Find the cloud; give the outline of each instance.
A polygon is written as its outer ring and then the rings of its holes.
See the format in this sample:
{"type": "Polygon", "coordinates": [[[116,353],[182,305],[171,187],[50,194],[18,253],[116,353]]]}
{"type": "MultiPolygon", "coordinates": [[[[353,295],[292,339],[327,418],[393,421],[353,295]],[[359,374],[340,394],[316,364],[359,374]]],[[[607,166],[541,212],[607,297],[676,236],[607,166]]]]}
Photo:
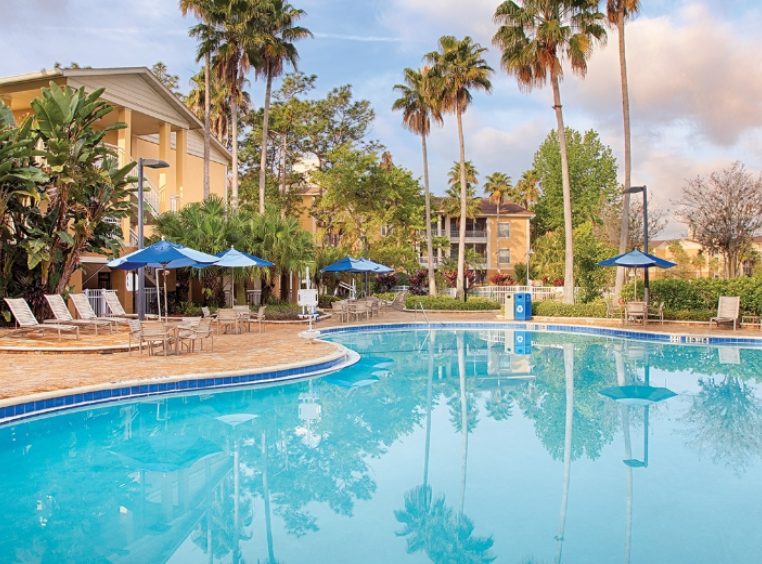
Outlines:
{"type": "MultiPolygon", "coordinates": [[[[695,128],[695,133],[720,146],[732,146],[746,130],[762,126],[762,64],[758,55],[762,50],[762,36],[739,33],[738,25],[720,19],[700,3],[682,7],[677,13],[656,17],[642,17],[628,24],[626,32],[628,73],[632,121],[661,129],[666,125],[687,122],[695,128]]],[[[589,72],[585,80],[569,78],[565,85],[571,102],[599,116],[601,120],[621,119],[620,87],[617,36],[614,30],[610,35],[608,45],[594,54],[589,65],[589,72]]]]}
{"type": "Polygon", "coordinates": [[[314,37],[318,39],[324,39],[348,41],[366,42],[399,43],[405,41],[402,37],[396,36],[375,36],[373,35],[367,36],[348,34],[324,32],[314,32],[314,37]]]}

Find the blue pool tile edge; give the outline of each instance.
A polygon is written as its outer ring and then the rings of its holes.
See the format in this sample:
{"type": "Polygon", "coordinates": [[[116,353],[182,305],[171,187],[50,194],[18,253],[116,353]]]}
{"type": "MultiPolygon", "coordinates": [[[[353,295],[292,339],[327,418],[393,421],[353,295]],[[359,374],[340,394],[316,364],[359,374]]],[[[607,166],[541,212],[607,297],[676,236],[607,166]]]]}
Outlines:
{"type": "Polygon", "coordinates": [[[232,387],[262,383],[269,383],[307,377],[338,369],[357,360],[357,355],[345,349],[343,356],[314,364],[310,364],[250,374],[215,376],[202,376],[162,382],[150,382],[77,392],[38,399],[0,407],[0,426],[28,418],[53,412],[140,397],[184,392],[232,387]]]}
{"type": "Polygon", "coordinates": [[[332,334],[385,330],[428,329],[507,329],[572,333],[676,344],[711,345],[738,345],[762,347],[762,337],[707,336],[679,333],[665,333],[603,327],[525,322],[507,322],[496,321],[492,322],[436,322],[396,323],[344,326],[326,328],[319,331],[319,337],[328,336],[332,334]]]}

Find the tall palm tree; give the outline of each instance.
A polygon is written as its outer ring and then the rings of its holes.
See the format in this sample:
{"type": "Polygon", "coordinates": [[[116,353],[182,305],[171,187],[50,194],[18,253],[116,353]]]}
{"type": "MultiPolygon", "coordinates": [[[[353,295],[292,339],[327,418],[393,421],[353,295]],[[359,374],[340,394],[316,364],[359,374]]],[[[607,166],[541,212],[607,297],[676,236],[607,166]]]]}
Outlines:
{"type": "Polygon", "coordinates": [[[210,193],[210,147],[211,141],[210,136],[211,95],[210,90],[211,58],[213,46],[213,28],[207,21],[215,13],[214,9],[213,0],[180,0],[180,10],[184,16],[190,13],[201,19],[202,23],[191,28],[190,35],[198,38],[199,42],[197,53],[197,62],[204,58],[204,110],[203,114],[204,126],[203,155],[203,197],[207,198],[210,193]]]}
{"type": "Polygon", "coordinates": [[[265,213],[265,192],[267,147],[270,104],[273,78],[280,76],[283,72],[285,65],[289,64],[296,70],[298,52],[293,42],[302,38],[312,37],[312,33],[306,28],[294,25],[306,13],[282,0],[268,0],[265,4],[264,15],[261,28],[253,54],[253,62],[256,76],[264,77],[266,82],[263,115],[263,125],[259,177],[259,213],[265,213]]]}
{"type": "Polygon", "coordinates": [[[598,10],[598,0],[524,0],[521,5],[512,0],[507,0],[498,6],[494,18],[500,26],[492,42],[502,50],[501,63],[505,70],[516,77],[519,88],[527,90],[544,85],[549,78],[551,82],[561,156],[565,244],[564,303],[574,303],[572,210],[568,158],[559,83],[563,76],[562,59],[568,59],[573,72],[583,77],[586,73],[588,59],[595,41],[605,42],[606,33],[601,23],[604,16],[598,10]]]}
{"type": "MultiPolygon", "coordinates": [[[[631,184],[631,139],[629,101],[629,93],[626,62],[625,39],[625,21],[637,13],[640,6],[640,0],[607,0],[606,7],[608,21],[611,25],[616,27],[618,34],[618,49],[620,68],[624,133],[624,194],[623,198],[619,245],[620,254],[626,252],[629,245],[629,206],[630,196],[627,192],[631,184]]],[[[625,268],[617,268],[614,295],[619,296],[624,280],[625,268]]]]}
{"type": "Polygon", "coordinates": [[[212,20],[214,25],[208,30],[209,42],[209,49],[212,55],[211,64],[217,79],[224,85],[229,98],[231,122],[230,132],[231,136],[232,170],[231,193],[230,204],[233,209],[237,209],[239,200],[238,194],[239,182],[238,159],[238,125],[241,103],[245,96],[244,87],[247,81],[246,76],[254,64],[255,50],[261,34],[261,25],[266,4],[258,0],[229,0],[219,5],[215,4],[215,11],[212,20]]]}
{"type": "Polygon", "coordinates": [[[539,198],[540,193],[539,184],[539,177],[537,173],[534,169],[530,169],[523,172],[522,176],[516,184],[513,192],[516,199],[524,208],[531,211],[539,198]]]}
{"type": "Polygon", "coordinates": [[[492,86],[489,78],[493,70],[486,62],[483,56],[487,49],[474,42],[467,36],[460,40],[452,36],[442,36],[439,40],[439,50],[428,53],[425,58],[432,66],[431,72],[433,80],[432,96],[443,112],[452,112],[456,115],[460,156],[461,217],[458,250],[456,296],[464,299],[465,248],[465,221],[468,203],[467,190],[465,148],[463,132],[462,116],[472,101],[472,90],[491,91],[492,86]]]}
{"type": "Polygon", "coordinates": [[[436,295],[436,284],[434,272],[433,251],[433,240],[431,224],[431,211],[429,173],[426,137],[429,135],[432,119],[441,124],[443,120],[438,105],[433,102],[431,95],[431,87],[428,75],[428,67],[418,70],[408,68],[404,70],[404,84],[396,84],[393,88],[401,95],[392,106],[392,110],[401,110],[403,114],[403,122],[408,129],[421,137],[422,148],[425,207],[429,295],[436,295]]]}

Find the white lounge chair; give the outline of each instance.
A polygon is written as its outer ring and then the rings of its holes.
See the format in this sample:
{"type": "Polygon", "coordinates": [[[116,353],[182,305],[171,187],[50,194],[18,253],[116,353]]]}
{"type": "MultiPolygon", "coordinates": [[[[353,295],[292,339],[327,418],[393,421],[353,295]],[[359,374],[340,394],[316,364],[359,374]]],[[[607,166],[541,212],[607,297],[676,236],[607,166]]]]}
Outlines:
{"type": "Polygon", "coordinates": [[[5,298],[4,300],[7,304],[13,315],[19,328],[18,331],[20,333],[40,331],[43,335],[45,331],[50,329],[56,331],[60,340],[62,332],[74,332],[77,339],[79,338],[79,329],[76,325],[55,323],[43,324],[39,324],[27,302],[22,298],[5,298]]]}
{"type": "Polygon", "coordinates": [[[740,297],[736,297],[720,296],[718,306],[717,316],[710,318],[710,328],[713,322],[718,328],[720,324],[733,324],[733,330],[736,330],[739,316],[740,304],[740,297]]]}
{"type": "Polygon", "coordinates": [[[100,320],[96,318],[89,319],[85,318],[79,319],[74,319],[71,314],[62,296],[58,294],[52,294],[50,295],[45,295],[45,298],[55,319],[48,319],[43,321],[44,324],[65,324],[93,328],[97,336],[99,327],[107,327],[111,330],[113,330],[111,321],[105,320],[100,320]]]}
{"type": "MultiPolygon", "coordinates": [[[[112,317],[127,318],[137,318],[139,314],[128,314],[124,309],[116,293],[112,291],[105,291],[103,294],[107,307],[109,310],[112,317]]],[[[158,319],[158,315],[150,314],[146,314],[145,319],[158,319]]]]}
{"type": "Polygon", "coordinates": [[[77,294],[70,294],[70,298],[80,319],[85,320],[96,321],[109,324],[112,331],[115,324],[125,324],[128,318],[110,317],[106,317],[98,316],[93,309],[87,296],[81,292],[77,294]]]}

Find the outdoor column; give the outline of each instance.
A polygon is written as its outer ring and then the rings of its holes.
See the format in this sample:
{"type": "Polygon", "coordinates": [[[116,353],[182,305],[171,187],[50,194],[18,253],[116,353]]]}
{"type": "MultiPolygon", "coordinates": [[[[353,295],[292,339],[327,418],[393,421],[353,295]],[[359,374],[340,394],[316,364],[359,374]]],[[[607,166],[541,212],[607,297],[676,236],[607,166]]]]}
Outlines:
{"type": "MultiPolygon", "coordinates": [[[[119,108],[117,121],[125,123],[126,127],[117,131],[117,143],[118,163],[120,167],[125,166],[132,160],[132,111],[127,108],[119,108]]],[[[130,232],[131,226],[130,217],[128,216],[121,219],[121,226],[123,234],[124,246],[130,246],[130,232]]]]}
{"type": "Polygon", "coordinates": [[[184,187],[185,189],[185,178],[187,151],[187,130],[181,129],[176,132],[176,146],[175,153],[176,163],[175,167],[176,183],[177,210],[179,211],[185,202],[184,187]]]}
{"type": "Polygon", "coordinates": [[[169,205],[170,197],[176,194],[176,163],[175,154],[171,150],[171,124],[162,121],[159,128],[159,159],[167,162],[170,166],[167,168],[159,169],[159,177],[158,188],[160,200],[160,212],[162,213],[169,210],[169,205]]]}

